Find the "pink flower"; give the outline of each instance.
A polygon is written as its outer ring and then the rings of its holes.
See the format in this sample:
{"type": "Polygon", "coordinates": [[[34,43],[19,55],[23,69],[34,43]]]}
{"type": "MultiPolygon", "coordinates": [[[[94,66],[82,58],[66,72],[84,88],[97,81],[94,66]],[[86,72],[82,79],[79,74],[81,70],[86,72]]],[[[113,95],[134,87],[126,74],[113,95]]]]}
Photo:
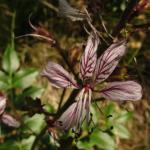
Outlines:
{"type": "Polygon", "coordinates": [[[78,84],[75,80],[72,75],[67,72],[63,67],[57,64],[49,61],[45,68],[42,72],[42,76],[46,77],[50,81],[52,85],[58,88],[72,88],[81,89],[78,95],[75,99],[76,101],[64,112],[58,120],[54,123],[56,127],[65,131],[72,128],[76,131],[79,131],[84,120],[86,118],[87,124],[90,120],[90,108],[92,92],[98,91],[94,89],[97,84],[101,84],[101,88],[97,90],[99,91],[100,96],[110,100],[118,101],[131,100],[135,101],[136,100],[140,100],[142,96],[142,90],[141,86],[137,83],[133,81],[117,82],[107,82],[109,83],[104,82],[114,70],[122,56],[125,54],[126,48],[126,41],[122,41],[114,43],[97,59],[97,50],[99,43],[99,39],[96,34],[91,34],[88,39],[84,54],[82,56],[80,64],[80,77],[82,81],[82,84],[78,84]]]}
{"type": "Polygon", "coordinates": [[[6,104],[6,96],[4,94],[0,93],[0,122],[1,122],[11,127],[16,127],[16,128],[20,126],[20,123],[10,115],[9,114],[5,112],[6,104]]]}

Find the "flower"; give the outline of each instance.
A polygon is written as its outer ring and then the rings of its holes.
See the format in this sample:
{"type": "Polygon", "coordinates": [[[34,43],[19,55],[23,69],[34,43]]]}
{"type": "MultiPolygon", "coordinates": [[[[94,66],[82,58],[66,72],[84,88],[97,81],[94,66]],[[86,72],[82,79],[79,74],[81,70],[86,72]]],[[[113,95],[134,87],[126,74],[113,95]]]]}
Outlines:
{"type": "Polygon", "coordinates": [[[5,112],[6,104],[6,96],[4,94],[0,93],[0,122],[1,122],[11,127],[16,127],[16,128],[20,126],[20,123],[10,115],[9,114],[5,112]]]}
{"type": "Polygon", "coordinates": [[[131,100],[135,101],[136,100],[140,100],[142,96],[142,90],[141,86],[137,83],[133,81],[117,82],[107,82],[109,83],[104,82],[114,70],[122,56],[126,53],[126,42],[125,40],[114,43],[97,59],[97,50],[99,43],[99,39],[97,35],[91,34],[88,39],[86,47],[84,52],[81,58],[80,67],[80,71],[79,75],[81,80],[82,80],[82,84],[78,84],[75,80],[72,75],[67,72],[63,67],[53,62],[49,62],[43,70],[41,75],[45,77],[50,81],[52,85],[58,88],[72,88],[81,89],[78,95],[75,99],[76,101],[68,108],[54,124],[57,127],[65,131],[72,128],[76,131],[80,131],[82,124],[85,118],[88,124],[90,120],[90,108],[92,92],[98,92],[101,97],[111,100],[118,101],[131,100]],[[95,89],[98,84],[100,84],[101,89],[95,89]]]}

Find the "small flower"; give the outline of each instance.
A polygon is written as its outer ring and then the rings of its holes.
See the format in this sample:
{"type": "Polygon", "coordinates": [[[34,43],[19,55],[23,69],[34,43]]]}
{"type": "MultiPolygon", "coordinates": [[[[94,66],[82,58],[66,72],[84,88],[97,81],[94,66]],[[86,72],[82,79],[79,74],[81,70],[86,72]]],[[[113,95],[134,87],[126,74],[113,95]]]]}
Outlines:
{"type": "Polygon", "coordinates": [[[11,127],[15,127],[16,128],[20,126],[20,123],[10,115],[5,112],[6,104],[6,96],[4,94],[0,93],[0,122],[1,122],[11,127]]]}
{"type": "Polygon", "coordinates": [[[119,61],[126,51],[126,41],[122,41],[114,43],[97,59],[97,53],[96,53],[99,43],[99,39],[97,35],[91,34],[88,39],[84,54],[82,55],[80,65],[80,72],[79,76],[82,81],[82,84],[78,84],[75,80],[72,75],[67,72],[63,67],[57,64],[49,61],[45,68],[41,74],[45,77],[50,81],[52,85],[58,88],[72,88],[81,89],[78,95],[75,99],[76,101],[68,108],[54,124],[57,127],[65,131],[71,128],[76,131],[80,131],[82,124],[85,118],[87,123],[91,122],[90,121],[90,108],[91,102],[92,92],[98,92],[100,96],[107,99],[116,101],[133,100],[140,100],[142,96],[141,87],[139,84],[133,81],[117,82],[107,82],[109,83],[104,82],[109,76],[113,71],[119,62],[119,61]],[[96,87],[99,83],[101,88],[97,90],[96,87]]]}

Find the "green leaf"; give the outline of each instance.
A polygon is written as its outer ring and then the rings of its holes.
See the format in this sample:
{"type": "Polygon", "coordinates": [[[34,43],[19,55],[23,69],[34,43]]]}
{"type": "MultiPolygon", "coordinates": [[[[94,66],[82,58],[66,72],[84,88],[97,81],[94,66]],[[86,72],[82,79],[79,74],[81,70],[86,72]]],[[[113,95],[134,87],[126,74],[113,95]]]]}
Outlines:
{"type": "Polygon", "coordinates": [[[16,144],[15,145],[15,141],[14,141],[8,140],[10,141],[5,141],[5,142],[0,144],[0,150],[20,150],[16,144]]]}
{"type": "Polygon", "coordinates": [[[19,97],[19,98],[23,98],[27,96],[29,96],[33,98],[33,99],[40,98],[42,93],[43,93],[44,89],[40,87],[38,87],[32,86],[24,90],[20,96],[19,97]]]}
{"type": "Polygon", "coordinates": [[[120,124],[116,124],[115,123],[114,128],[112,131],[113,133],[121,138],[128,139],[130,138],[130,134],[127,128],[120,124]]]}
{"type": "Polygon", "coordinates": [[[38,71],[35,69],[33,69],[29,68],[31,69],[26,69],[18,71],[15,75],[13,79],[13,87],[17,88],[21,88],[24,89],[32,85],[35,80],[36,76],[38,75],[38,71]]]}
{"type": "Polygon", "coordinates": [[[8,82],[9,78],[4,72],[0,71],[0,90],[7,90],[9,87],[9,83],[8,82]]]}
{"type": "Polygon", "coordinates": [[[17,142],[16,145],[18,146],[19,150],[30,150],[35,139],[35,136],[31,135],[33,136],[28,137],[28,139],[24,139],[20,142],[17,142]]]}
{"type": "Polygon", "coordinates": [[[94,145],[98,146],[98,147],[103,149],[106,150],[115,150],[116,148],[116,146],[113,138],[107,133],[102,132],[97,130],[95,130],[92,134],[90,138],[90,140],[93,144],[94,145]]]}
{"type": "Polygon", "coordinates": [[[115,118],[116,122],[119,123],[125,123],[130,119],[132,118],[133,113],[132,112],[122,111],[121,111],[118,117],[115,118]]]}
{"type": "Polygon", "coordinates": [[[19,59],[17,53],[14,48],[15,47],[12,47],[9,43],[4,53],[3,59],[2,62],[2,67],[6,72],[11,74],[12,73],[13,73],[19,68],[20,64],[19,59]]]}
{"type": "Polygon", "coordinates": [[[108,106],[105,107],[104,112],[106,116],[113,114],[115,108],[113,107],[115,107],[113,103],[109,103],[108,106]]]}
{"type": "Polygon", "coordinates": [[[77,143],[77,147],[80,149],[92,150],[93,148],[93,144],[91,142],[85,141],[78,141],[77,143]]]}
{"type": "Polygon", "coordinates": [[[31,131],[38,134],[45,125],[44,117],[45,116],[40,114],[36,114],[32,117],[28,118],[29,117],[25,118],[24,123],[24,131],[31,131]]]}

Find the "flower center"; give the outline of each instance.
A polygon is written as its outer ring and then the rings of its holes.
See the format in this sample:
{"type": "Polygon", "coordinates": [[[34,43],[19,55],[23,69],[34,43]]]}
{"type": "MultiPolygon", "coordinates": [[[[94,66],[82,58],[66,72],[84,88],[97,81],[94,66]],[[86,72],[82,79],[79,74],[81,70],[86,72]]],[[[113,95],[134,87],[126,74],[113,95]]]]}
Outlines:
{"type": "Polygon", "coordinates": [[[85,84],[87,85],[84,85],[85,92],[87,92],[91,89],[92,89],[91,85],[89,84],[85,84]]]}

